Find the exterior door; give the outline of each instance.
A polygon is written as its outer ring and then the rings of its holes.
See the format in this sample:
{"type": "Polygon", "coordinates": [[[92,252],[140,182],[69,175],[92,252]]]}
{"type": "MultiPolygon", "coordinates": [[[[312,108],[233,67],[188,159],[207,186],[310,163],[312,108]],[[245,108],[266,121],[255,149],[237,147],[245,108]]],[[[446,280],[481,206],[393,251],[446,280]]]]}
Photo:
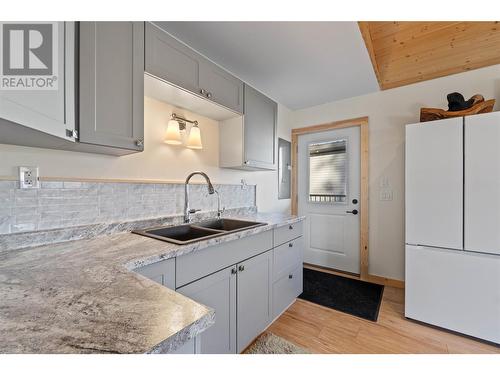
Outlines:
{"type": "Polygon", "coordinates": [[[215,310],[216,318],[215,324],[201,334],[201,345],[200,352],[203,354],[236,354],[236,266],[232,266],[210,275],[176,290],[178,292],[186,296],[215,310]]]}
{"type": "Polygon", "coordinates": [[[272,311],[271,286],[272,268],[272,250],[247,260],[238,264],[237,293],[237,348],[239,354],[252,342],[252,340],[256,337],[263,331],[271,321],[272,311]]]}
{"type": "Polygon", "coordinates": [[[406,238],[407,244],[463,250],[463,118],[453,118],[443,120],[407,125],[406,130],[406,238]]]}
{"type": "Polygon", "coordinates": [[[297,172],[298,214],[307,218],[304,230],[305,249],[304,256],[304,262],[316,265],[358,274],[360,274],[360,126],[300,135],[298,139],[298,165],[297,172]]]}

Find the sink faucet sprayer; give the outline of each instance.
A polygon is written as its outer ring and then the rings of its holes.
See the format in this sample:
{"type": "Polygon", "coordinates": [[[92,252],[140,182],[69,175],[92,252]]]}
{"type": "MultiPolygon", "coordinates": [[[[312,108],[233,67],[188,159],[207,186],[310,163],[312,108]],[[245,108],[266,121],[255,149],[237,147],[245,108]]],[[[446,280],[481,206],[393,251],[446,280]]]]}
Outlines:
{"type": "Polygon", "coordinates": [[[187,177],[185,183],[185,193],[184,216],[184,221],[185,223],[189,223],[191,219],[190,218],[190,214],[192,214],[198,211],[200,211],[200,209],[190,209],[189,204],[189,182],[191,178],[195,175],[200,175],[205,178],[206,181],[208,186],[208,193],[210,194],[214,194],[215,190],[210,180],[210,179],[206,173],[199,171],[191,173],[187,177]]]}

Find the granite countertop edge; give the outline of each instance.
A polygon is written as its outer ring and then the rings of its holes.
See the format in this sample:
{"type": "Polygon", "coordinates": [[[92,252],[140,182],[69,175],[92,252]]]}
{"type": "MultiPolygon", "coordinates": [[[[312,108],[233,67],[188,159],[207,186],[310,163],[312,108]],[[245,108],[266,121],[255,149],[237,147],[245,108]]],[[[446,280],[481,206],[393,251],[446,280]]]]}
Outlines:
{"type": "MultiPolygon", "coordinates": [[[[142,267],[175,257],[192,253],[213,246],[302,221],[304,217],[281,214],[255,214],[226,216],[233,218],[266,222],[264,225],[185,245],[177,245],[128,232],[124,233],[103,235],[90,239],[82,239],[49,245],[20,249],[21,258],[26,257],[30,265],[37,265],[36,260],[44,261],[42,255],[44,251],[50,252],[54,263],[59,249],[67,254],[88,248],[94,249],[90,256],[103,257],[109,264],[103,266],[94,259],[90,266],[98,269],[90,272],[115,272],[119,274],[122,283],[129,283],[130,288],[140,289],[146,286],[150,292],[145,301],[158,310],[166,304],[170,308],[177,308],[180,315],[185,309],[190,315],[182,321],[182,327],[171,333],[168,327],[169,336],[155,340],[156,344],[151,342],[152,338],[146,335],[147,343],[139,342],[143,349],[137,351],[145,353],[167,353],[175,350],[210,327],[215,321],[215,314],[214,310],[141,276],[133,271],[142,267]],[[137,255],[132,249],[142,246],[146,254],[137,255]],[[161,302],[154,300],[157,295],[161,302]]],[[[38,347],[34,347],[33,340],[29,337],[23,337],[29,346],[25,348],[12,337],[13,342],[4,347],[0,346],[0,352],[39,352],[38,347]]],[[[0,265],[0,296],[13,297],[4,287],[10,282],[4,273],[8,266],[8,261],[4,269],[0,265]]],[[[138,352],[131,346],[117,349],[107,340],[97,345],[105,353],[108,345],[118,352],[127,353],[138,352]]],[[[2,253],[22,270],[22,259],[15,259],[15,250],[2,253]]],[[[4,335],[17,333],[19,328],[14,329],[8,324],[6,330],[0,315],[0,332],[4,335]]],[[[21,305],[7,306],[13,310],[25,310],[21,304],[28,303],[15,296],[14,299],[4,299],[21,305]]],[[[68,345],[47,350],[49,352],[64,352],[68,345]]],[[[69,352],[78,352],[78,345],[73,345],[69,352]]],[[[75,311],[68,308],[62,312],[74,315],[75,311]]],[[[97,295],[96,300],[102,302],[103,295],[97,295]]],[[[180,324],[171,317],[170,318],[176,327],[180,324]]],[[[82,339],[82,343],[89,344],[90,339],[82,339]]],[[[89,296],[92,300],[92,289],[88,289],[89,296]]],[[[54,303],[61,304],[60,300],[54,298],[54,303]]],[[[135,325],[140,327],[145,322],[141,321],[135,325]]],[[[0,309],[6,307],[0,300],[0,309]]],[[[33,282],[32,277],[28,274],[29,282],[33,282]]],[[[35,292],[41,287],[32,287],[35,292]]],[[[145,306],[138,311],[144,313],[145,306]]],[[[26,319],[21,321],[21,325],[26,323],[26,319]]],[[[85,267],[87,262],[78,266],[85,267]]],[[[50,269],[48,259],[46,265],[50,269]]],[[[110,300],[116,297],[110,295],[110,300]]],[[[13,313],[13,320],[17,319],[13,313]]],[[[129,331],[123,331],[125,335],[129,331]]]]}

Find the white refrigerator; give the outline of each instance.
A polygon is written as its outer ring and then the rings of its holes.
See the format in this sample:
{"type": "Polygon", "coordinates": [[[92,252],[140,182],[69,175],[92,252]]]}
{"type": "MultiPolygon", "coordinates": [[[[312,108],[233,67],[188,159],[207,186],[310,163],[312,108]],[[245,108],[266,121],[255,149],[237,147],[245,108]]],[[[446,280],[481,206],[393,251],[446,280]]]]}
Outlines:
{"type": "Polygon", "coordinates": [[[409,318],[496,343],[500,343],[500,112],[406,125],[405,180],[406,219],[405,248],[405,316],[409,318]]]}

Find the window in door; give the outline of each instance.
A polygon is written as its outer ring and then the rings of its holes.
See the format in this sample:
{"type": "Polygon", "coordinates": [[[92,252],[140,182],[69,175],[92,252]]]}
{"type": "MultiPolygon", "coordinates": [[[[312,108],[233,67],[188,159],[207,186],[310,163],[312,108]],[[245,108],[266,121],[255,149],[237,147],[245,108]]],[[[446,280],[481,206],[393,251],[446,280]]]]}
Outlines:
{"type": "Polygon", "coordinates": [[[347,194],[347,139],[340,139],[318,143],[313,143],[308,146],[309,160],[309,202],[316,203],[345,203],[347,194]]]}

